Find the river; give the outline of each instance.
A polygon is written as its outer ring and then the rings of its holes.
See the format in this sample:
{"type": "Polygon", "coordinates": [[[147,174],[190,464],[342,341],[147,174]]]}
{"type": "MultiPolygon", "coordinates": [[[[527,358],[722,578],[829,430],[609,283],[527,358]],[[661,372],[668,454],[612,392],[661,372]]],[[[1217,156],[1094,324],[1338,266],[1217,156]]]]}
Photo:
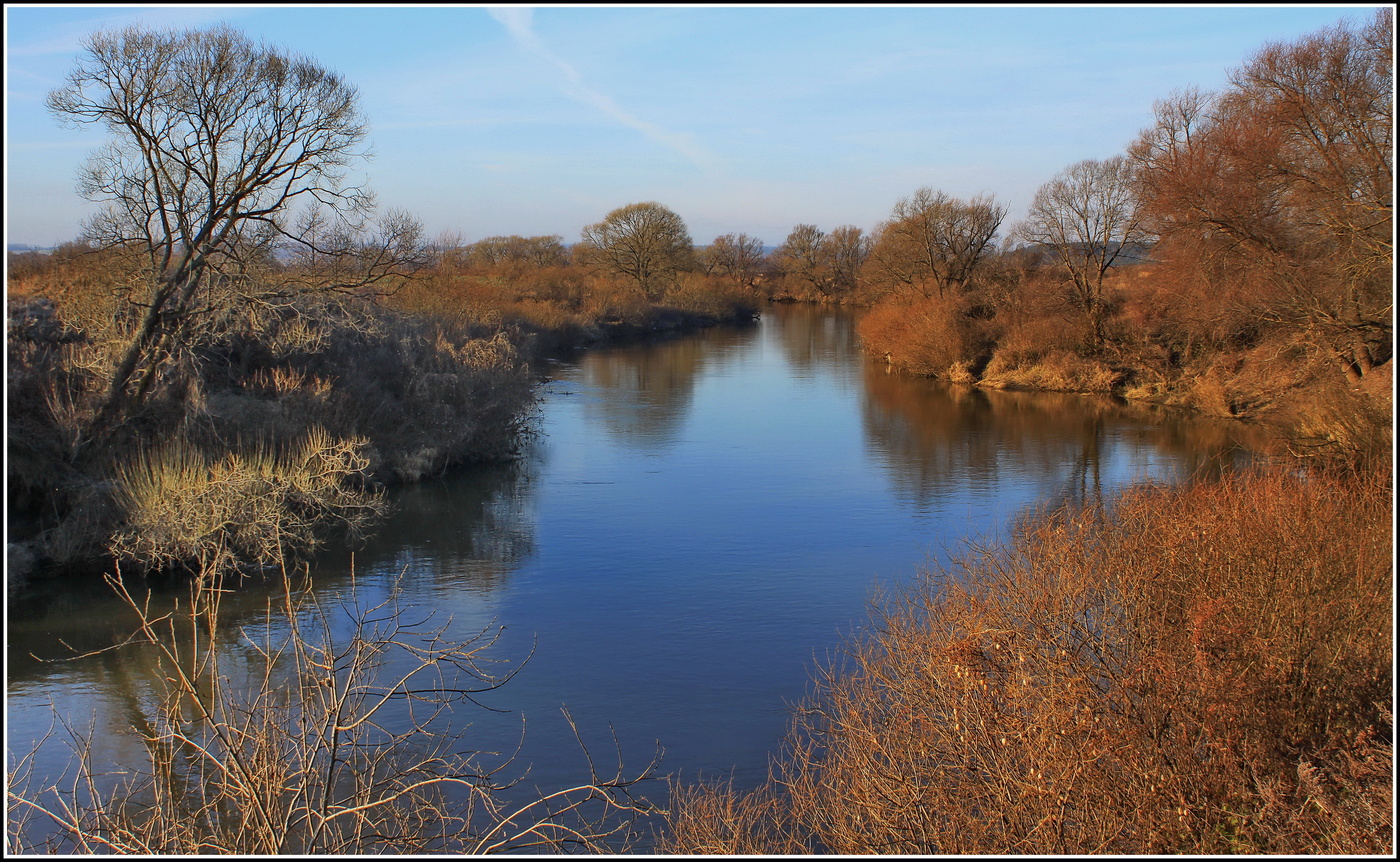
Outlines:
{"type": "MultiPolygon", "coordinates": [[[[511,662],[531,657],[518,676],[482,701],[498,711],[454,716],[473,723],[466,738],[483,751],[511,751],[525,721],[525,742],[517,764],[533,764],[525,785],[551,789],[586,779],[585,761],[560,709],[568,707],[586,744],[608,763],[615,734],[627,764],[641,766],[660,745],[663,774],[730,776],[743,787],[759,783],[785,730],[788,706],[805,695],[813,669],[863,626],[874,589],[903,584],[920,566],[936,564],[968,538],[995,535],[1028,506],[1096,497],[1135,481],[1182,481],[1198,471],[1219,471],[1247,457],[1236,427],[1106,399],[1054,394],[986,392],[903,376],[862,357],[849,312],[802,306],[771,306],[754,326],[714,329],[647,344],[590,351],[550,369],[531,437],[516,463],[469,469],[392,493],[395,513],[367,546],[324,554],[311,573],[323,603],[355,589],[377,596],[399,581],[405,606],[435,614],[462,638],[495,624],[506,627],[492,655],[511,662]]],[[[68,585],[40,599],[11,603],[7,630],[7,739],[10,752],[25,752],[49,725],[53,709],[82,727],[94,720],[100,758],[122,763],[142,753],[128,729],[151,677],[138,650],[58,663],[35,660],[105,645],[130,629],[129,617],[99,586],[68,585]]],[[[269,588],[250,582],[227,601],[225,634],[257,620],[269,588]]],[[[67,755],[51,743],[39,771],[56,771],[67,755]]]]}

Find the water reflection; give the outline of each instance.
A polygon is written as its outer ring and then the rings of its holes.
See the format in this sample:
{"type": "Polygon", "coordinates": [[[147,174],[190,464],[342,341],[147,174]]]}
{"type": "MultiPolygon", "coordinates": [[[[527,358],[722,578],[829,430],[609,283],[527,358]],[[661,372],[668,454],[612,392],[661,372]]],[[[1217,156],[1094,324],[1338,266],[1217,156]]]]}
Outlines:
{"type": "Polygon", "coordinates": [[[838,372],[845,376],[861,363],[863,359],[855,329],[856,316],[849,313],[833,312],[828,308],[817,306],[775,306],[763,313],[780,320],[782,325],[772,328],[785,358],[796,371],[807,372],[821,370],[838,372]]]}
{"type": "Polygon", "coordinates": [[[580,363],[580,382],[586,389],[585,415],[619,443],[655,454],[678,441],[694,397],[696,385],[706,372],[735,359],[741,348],[755,339],[755,327],[712,330],[619,351],[601,351],[586,355],[580,363]]]}
{"type": "MultiPolygon", "coordinates": [[[[535,554],[535,505],[542,455],[537,447],[528,447],[520,459],[502,464],[480,465],[455,471],[441,478],[398,489],[392,495],[393,512],[371,540],[353,552],[354,565],[358,570],[391,573],[410,571],[416,580],[431,579],[438,585],[485,596],[499,590],[513,571],[535,554]]],[[[344,571],[350,564],[351,550],[344,548],[318,559],[318,572],[344,571]]]]}
{"type": "Polygon", "coordinates": [[[902,375],[868,362],[863,366],[862,419],[869,446],[901,497],[918,507],[972,493],[996,493],[1006,480],[1032,481],[1038,488],[1037,498],[1047,502],[1067,501],[1081,503],[1101,500],[1105,490],[1158,473],[1166,465],[1177,479],[1198,474],[1216,477],[1244,456],[1249,430],[1193,417],[1156,406],[1127,403],[1108,397],[1058,393],[988,391],[902,375]]]}

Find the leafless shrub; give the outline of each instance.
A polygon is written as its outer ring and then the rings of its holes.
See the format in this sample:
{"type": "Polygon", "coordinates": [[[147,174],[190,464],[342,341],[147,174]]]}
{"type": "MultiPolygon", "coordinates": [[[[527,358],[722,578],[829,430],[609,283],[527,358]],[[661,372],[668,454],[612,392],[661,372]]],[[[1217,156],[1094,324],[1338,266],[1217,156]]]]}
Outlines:
{"type": "Polygon", "coordinates": [[[948,293],[912,299],[890,298],[874,307],[857,323],[857,330],[868,351],[900,369],[921,375],[947,377],[952,372],[958,376],[966,376],[966,370],[956,368],[960,365],[979,365],[983,362],[984,338],[978,322],[967,315],[965,296],[948,293]]]}
{"type": "Polygon", "coordinates": [[[323,429],[313,428],[297,445],[281,450],[263,446],[211,460],[193,446],[178,440],[122,464],[116,472],[114,497],[126,524],[112,541],[114,555],[154,568],[185,564],[201,575],[216,575],[241,564],[274,565],[313,550],[331,527],[357,534],[384,513],[380,496],[358,489],[349,482],[367,467],[363,440],[334,440],[323,429]]]}
{"type": "Polygon", "coordinates": [[[219,638],[219,588],[196,584],[186,611],[158,616],[121,581],[120,573],[108,579],[138,618],[133,640],[154,649],[161,670],[133,729],[146,745],[147,763],[128,765],[126,778],[114,782],[93,763],[91,738],[63,723],[76,758],[68,776],[35,785],[31,757],[20,758],[10,770],[8,839],[11,850],[152,854],[395,854],[421,852],[602,851],[624,848],[631,820],[652,809],[633,792],[650,775],[656,761],[629,777],[620,763],[611,775],[592,770],[586,782],[516,807],[504,801],[512,759],[488,765],[484,755],[463,750],[464,729],[450,724],[455,711],[508,681],[520,668],[496,673],[489,651],[499,633],[489,629],[463,642],[448,637],[446,624],[412,617],[394,591],[377,605],[352,597],[339,608],[323,608],[309,591],[296,591],[288,578],[280,598],[269,602],[265,623],[242,631],[240,644],[219,638]]]}
{"type": "Polygon", "coordinates": [[[1281,473],[1171,490],[1146,487],[1109,504],[1025,520],[1007,545],[969,549],[949,570],[928,573],[914,588],[882,603],[874,637],[850,645],[846,663],[821,673],[817,693],[794,716],[794,731],[774,779],[754,796],[727,800],[722,788],[682,793],[670,816],[677,853],[708,846],[761,847],[779,822],[782,847],[805,844],[821,852],[926,854],[1389,853],[1393,850],[1392,759],[1391,545],[1389,471],[1378,477],[1342,479],[1281,473]],[[707,814],[733,810],[734,822],[696,831],[707,814]],[[756,816],[776,793],[777,813],[756,816]]]}

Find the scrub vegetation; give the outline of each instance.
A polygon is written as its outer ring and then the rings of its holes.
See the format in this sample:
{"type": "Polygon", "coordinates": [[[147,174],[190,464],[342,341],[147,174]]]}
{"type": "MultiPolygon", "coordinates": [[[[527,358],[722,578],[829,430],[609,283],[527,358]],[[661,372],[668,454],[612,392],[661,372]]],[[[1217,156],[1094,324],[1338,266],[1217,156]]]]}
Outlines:
{"type": "Polygon", "coordinates": [[[1282,432],[1287,457],[1257,472],[1169,487],[1140,487],[1106,500],[1029,514],[1001,544],[970,544],[953,563],[878,601],[868,636],[854,639],[819,674],[762,786],[749,790],[719,780],[674,786],[661,848],[691,854],[1393,854],[1393,139],[1393,13],[1387,8],[1360,26],[1342,24],[1290,44],[1268,45],[1233,74],[1223,93],[1179,92],[1156,104],[1156,121],[1120,157],[1074,164],[1045,185],[999,250],[992,243],[1005,211],[988,198],[961,201],[927,188],[900,202],[865,246],[857,280],[837,277],[838,242],[811,225],[798,225],[772,258],[771,297],[870,304],[858,327],[867,349],[902,369],[979,386],[1110,393],[1268,423],[1282,432]]]}
{"type": "MultiPolygon", "coordinates": [[[[456,464],[513,458],[534,399],[530,361],[552,351],[751,317],[759,300],[863,304],[859,332],[869,353],[909,372],[985,387],[1112,393],[1278,427],[1292,466],[1031,514],[1004,544],[971,546],[953,564],[878,602],[874,629],[820,674],[764,787],[743,791],[721,782],[673,787],[660,848],[673,853],[1258,853],[1392,853],[1393,12],[1383,8],[1373,18],[1260,50],[1219,93],[1177,92],[1156,103],[1155,120],[1120,156],[1072,164],[1044,185],[1018,224],[991,194],[967,199],[920,187],[873,230],[800,224],[768,254],[760,237],[729,233],[697,248],[679,215],[655,201],[619,206],[567,245],[563,236],[427,237],[411,214],[385,211],[352,178],[367,128],[353,87],[312,60],[255,43],[231,28],[164,33],[138,28],[92,35],[81,63],[48,101],[57,118],[112,133],[78,178],[84,195],[104,206],[75,243],[7,257],[7,497],[10,537],[44,565],[101,563],[135,615],[137,643],[157,653],[162,670],[140,732],[149,761],[115,789],[90,761],[91,739],[64,728],[79,755],[73,780],[9,794],[12,846],[105,852],[202,853],[627,850],[647,805],[630,794],[652,770],[609,772],[511,811],[498,767],[481,765],[436,719],[505,680],[482,669],[490,635],[462,645],[404,619],[394,600],[335,616],[289,585],[275,607],[285,638],[252,633],[236,651],[217,639],[219,593],[237,574],[286,572],[328,540],[361,536],[384,513],[383,486],[437,475],[456,464]],[[191,598],[183,616],[153,615],[120,572],[187,574],[191,598]],[[394,704],[417,709],[407,729],[377,723],[394,704]],[[412,658],[410,675],[384,677],[389,655],[412,658]]],[[[23,786],[28,758],[11,765],[11,787],[23,786]]]]}
{"type": "Polygon", "coordinates": [[[1024,519],[1004,544],[968,547],[948,568],[926,572],[908,590],[881,600],[869,637],[850,643],[794,713],[791,733],[764,786],[744,793],[723,782],[675,787],[662,848],[670,853],[831,854],[1380,854],[1393,851],[1393,699],[1391,475],[1275,474],[1243,476],[1181,488],[1140,488],[1105,504],[1040,513],[1024,519]]]}

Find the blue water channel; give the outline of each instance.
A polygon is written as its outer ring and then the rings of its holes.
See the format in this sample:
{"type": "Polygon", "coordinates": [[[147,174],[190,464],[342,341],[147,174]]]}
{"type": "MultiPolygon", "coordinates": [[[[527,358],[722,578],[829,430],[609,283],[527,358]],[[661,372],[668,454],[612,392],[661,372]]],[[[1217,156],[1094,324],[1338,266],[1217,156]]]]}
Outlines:
{"type": "MultiPolygon", "coordinates": [[[[594,350],[551,367],[529,441],[516,462],[466,470],[392,492],[395,513],[366,547],[331,550],[313,566],[313,584],[324,604],[356,590],[364,600],[400,586],[403,606],[430,613],[458,638],[505,626],[490,655],[509,663],[530,659],[509,684],[480,698],[487,708],[453,713],[475,749],[509,754],[525,738],[512,770],[529,772],[521,788],[554,789],[587,780],[586,762],[561,710],[566,707],[599,762],[615,762],[614,735],[626,765],[640,767],[661,747],[661,773],[731,777],[742,787],[760,783],[787,727],[788,707],[807,693],[813,671],[863,628],[876,588],[896,588],[970,539],[996,535],[1026,507],[1095,498],[1133,481],[1182,481],[1198,471],[1219,471],[1245,457],[1237,428],[1158,410],[1074,395],[984,392],[896,374],[862,356],[850,312],[802,306],[772,306],[751,326],[709,330],[642,345],[594,350]]],[[[7,732],[10,752],[26,750],[58,714],[82,726],[94,721],[100,756],[118,763],[142,756],[128,728],[152,678],[138,651],[50,665],[30,658],[101,646],[131,627],[121,608],[97,587],[10,609],[7,732]]],[[[249,583],[226,602],[226,634],[257,625],[270,587],[249,583]]],[[[41,770],[59,769],[67,751],[51,744],[41,770]]]]}

